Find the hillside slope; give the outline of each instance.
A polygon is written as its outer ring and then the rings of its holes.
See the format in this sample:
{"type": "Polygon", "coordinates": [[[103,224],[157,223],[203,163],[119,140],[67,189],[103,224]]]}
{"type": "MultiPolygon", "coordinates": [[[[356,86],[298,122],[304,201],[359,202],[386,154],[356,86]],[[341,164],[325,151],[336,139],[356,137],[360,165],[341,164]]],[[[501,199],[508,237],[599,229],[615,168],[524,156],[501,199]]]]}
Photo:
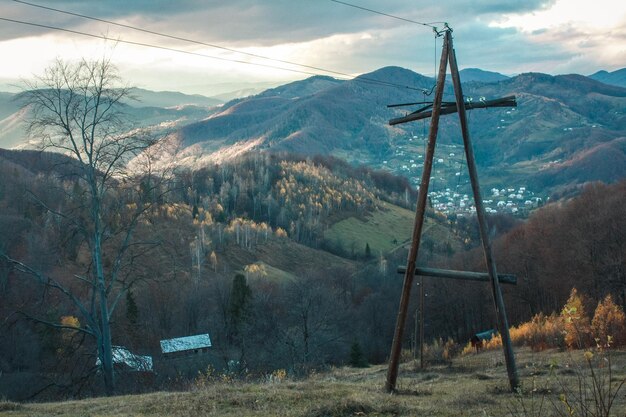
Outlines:
{"type": "MultiPolygon", "coordinates": [[[[532,409],[546,415],[555,409],[565,412],[566,406],[558,399],[561,392],[573,393],[577,383],[577,372],[584,358],[580,352],[568,353],[551,351],[535,353],[525,349],[516,351],[522,384],[531,387],[522,395],[510,393],[507,386],[506,375],[500,352],[485,352],[455,359],[445,364],[430,364],[427,370],[421,371],[413,361],[402,365],[398,391],[394,396],[383,391],[386,366],[380,365],[364,369],[338,368],[313,375],[303,380],[293,380],[268,377],[266,381],[252,382],[233,382],[198,378],[196,384],[183,391],[120,396],[51,403],[22,404],[9,402],[0,402],[0,417],[24,417],[50,415],[65,417],[81,415],[115,416],[130,415],[175,417],[192,415],[213,416],[299,416],[313,417],[386,416],[391,417],[425,415],[437,417],[455,417],[481,415],[526,415],[524,410],[532,409]],[[558,388],[552,387],[556,380],[558,388]]],[[[614,352],[612,358],[617,370],[613,375],[617,382],[626,377],[623,370],[626,359],[626,352],[614,352]]],[[[626,400],[620,394],[613,405],[616,417],[626,408],[626,400]]],[[[576,404],[576,396],[567,397],[571,404],[576,404]]]]}
{"type": "MultiPolygon", "coordinates": [[[[417,180],[421,164],[413,162],[424,154],[422,145],[427,127],[426,122],[416,122],[390,127],[387,123],[389,119],[406,113],[411,108],[387,109],[387,104],[419,101],[425,99],[419,91],[366,82],[373,80],[427,90],[432,88],[433,80],[399,67],[386,67],[351,81],[336,82],[316,77],[282,86],[259,95],[229,103],[205,120],[183,127],[172,135],[185,149],[180,160],[188,164],[222,161],[250,150],[286,151],[307,154],[332,154],[354,162],[387,169],[417,180]]],[[[469,111],[470,130],[474,140],[478,164],[484,168],[485,183],[549,185],[535,177],[555,161],[576,164],[581,153],[626,134],[626,89],[601,83],[579,75],[552,76],[544,74],[530,73],[513,77],[466,83],[464,95],[475,100],[513,95],[517,95],[518,107],[513,109],[499,108],[469,111]]],[[[442,117],[439,140],[442,146],[459,145],[460,139],[457,116],[442,117]]],[[[444,151],[442,168],[449,184],[454,181],[455,165],[463,164],[462,157],[447,158],[446,154],[456,152],[444,151]]],[[[549,184],[550,188],[593,180],[595,176],[580,175],[549,184]]],[[[624,168],[619,165],[613,168],[616,174],[603,178],[608,181],[616,181],[624,168]]],[[[453,100],[451,88],[447,85],[444,100],[453,100]]]]}
{"type": "Polygon", "coordinates": [[[600,71],[588,76],[588,77],[606,84],[610,84],[626,88],[626,67],[621,69],[610,72],[604,70],[600,71]]]}

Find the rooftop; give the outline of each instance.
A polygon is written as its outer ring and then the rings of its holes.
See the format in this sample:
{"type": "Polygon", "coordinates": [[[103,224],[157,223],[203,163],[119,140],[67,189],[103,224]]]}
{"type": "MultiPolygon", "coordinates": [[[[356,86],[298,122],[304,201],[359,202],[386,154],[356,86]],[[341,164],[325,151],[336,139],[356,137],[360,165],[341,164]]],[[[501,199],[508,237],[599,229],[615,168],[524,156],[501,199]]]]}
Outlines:
{"type": "MultiPolygon", "coordinates": [[[[112,358],[114,364],[123,364],[135,371],[153,371],[153,361],[151,356],[136,355],[126,348],[122,346],[112,346],[112,358]]],[[[96,360],[96,365],[100,366],[101,362],[99,357],[96,360]]]]}
{"type": "Polygon", "coordinates": [[[211,347],[212,346],[209,334],[201,334],[197,335],[161,340],[160,342],[162,353],[170,353],[191,350],[211,347]]]}

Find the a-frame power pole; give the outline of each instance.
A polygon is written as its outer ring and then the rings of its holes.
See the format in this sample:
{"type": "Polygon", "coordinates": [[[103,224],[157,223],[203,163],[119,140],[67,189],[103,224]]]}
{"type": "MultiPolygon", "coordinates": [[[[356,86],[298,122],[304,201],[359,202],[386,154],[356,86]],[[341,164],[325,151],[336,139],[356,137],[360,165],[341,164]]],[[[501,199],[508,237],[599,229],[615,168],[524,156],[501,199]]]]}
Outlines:
{"type": "MultiPolygon", "coordinates": [[[[469,173],[484,252],[497,320],[498,330],[501,334],[509,381],[512,390],[519,388],[519,380],[510,338],[508,322],[487,226],[485,210],[481,194],[473,149],[470,137],[466,115],[466,108],[479,108],[465,103],[452,39],[452,30],[446,25],[443,31],[444,38],[432,109],[428,114],[417,112],[402,118],[390,120],[390,124],[399,124],[431,116],[428,141],[418,196],[412,242],[407,261],[401,298],[391,351],[385,389],[390,392],[395,391],[404,330],[406,322],[411,289],[414,277],[417,272],[416,266],[426,209],[428,191],[432,168],[440,115],[454,112],[458,112],[469,173]],[[442,110],[442,99],[448,61],[449,62],[455,95],[455,107],[448,104],[442,110]]],[[[484,102],[480,107],[490,107],[515,105],[515,97],[507,97],[488,104],[484,102]]]]}

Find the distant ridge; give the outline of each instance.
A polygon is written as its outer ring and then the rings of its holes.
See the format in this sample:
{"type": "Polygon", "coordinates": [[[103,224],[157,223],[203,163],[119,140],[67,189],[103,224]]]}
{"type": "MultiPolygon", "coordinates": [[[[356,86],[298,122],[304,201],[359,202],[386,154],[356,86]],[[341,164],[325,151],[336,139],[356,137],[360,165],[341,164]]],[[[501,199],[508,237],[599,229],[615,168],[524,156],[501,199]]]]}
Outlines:
{"type": "Polygon", "coordinates": [[[487,71],[476,68],[467,68],[460,71],[460,77],[463,82],[478,82],[489,83],[502,81],[510,78],[498,72],[487,71]]]}
{"type": "MultiPolygon", "coordinates": [[[[405,175],[414,182],[420,163],[418,155],[423,152],[424,123],[415,123],[390,127],[387,120],[414,110],[417,106],[387,108],[387,104],[408,103],[424,100],[419,89],[430,90],[434,83],[433,79],[399,67],[385,67],[348,81],[339,81],[326,77],[313,77],[268,90],[258,95],[226,103],[208,118],[175,130],[171,137],[184,149],[179,163],[195,166],[211,163],[220,163],[249,151],[285,151],[308,155],[329,154],[353,163],[388,169],[395,173],[405,175]]],[[[471,112],[471,126],[476,143],[477,164],[488,169],[487,181],[552,188],[567,184],[600,179],[610,182],[619,179],[624,171],[622,142],[610,142],[626,135],[626,117],[622,114],[626,104],[626,89],[604,83],[576,74],[555,76],[539,73],[526,73],[511,77],[480,70],[466,70],[464,94],[476,100],[485,97],[517,96],[518,108],[471,112]],[[589,169],[588,162],[615,151],[601,171],[589,169]]],[[[443,160],[441,168],[453,172],[457,167],[452,146],[458,135],[458,119],[450,117],[442,119],[440,126],[441,146],[448,146],[454,157],[443,160]]],[[[444,91],[446,98],[453,95],[448,81],[444,91]]]]}
{"type": "Polygon", "coordinates": [[[603,83],[614,85],[626,88],[626,67],[615,71],[610,72],[603,70],[596,72],[588,77],[603,83]]]}
{"type": "Polygon", "coordinates": [[[128,101],[128,104],[134,107],[174,107],[186,105],[192,105],[204,107],[211,107],[222,104],[222,100],[197,94],[191,95],[178,92],[166,91],[154,91],[138,88],[132,88],[131,93],[137,100],[128,101]]]}

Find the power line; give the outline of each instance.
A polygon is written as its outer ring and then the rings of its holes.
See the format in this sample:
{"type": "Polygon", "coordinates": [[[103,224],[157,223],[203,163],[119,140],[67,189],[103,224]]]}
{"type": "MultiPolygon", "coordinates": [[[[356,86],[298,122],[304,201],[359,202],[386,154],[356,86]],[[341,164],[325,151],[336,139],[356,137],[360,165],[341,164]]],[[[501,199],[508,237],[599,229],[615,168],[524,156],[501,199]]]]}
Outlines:
{"type": "MultiPolygon", "coordinates": [[[[266,60],[307,68],[340,76],[352,80],[393,87],[420,91],[423,89],[393,83],[360,76],[356,77],[350,74],[342,72],[280,59],[272,58],[257,54],[242,51],[218,45],[150,30],[134,26],[54,8],[49,7],[27,2],[22,0],[12,0],[15,2],[34,7],[105,23],[163,37],[201,45],[266,60]]],[[[133,41],[127,41],[119,39],[117,42],[172,51],[225,61],[259,66],[310,75],[321,75],[313,72],[282,67],[266,64],[245,61],[220,57],[187,51],[177,49],[173,48],[133,41]]],[[[62,28],[46,25],[4,18],[0,18],[1,20],[77,34],[108,40],[111,40],[103,36],[62,28]]]]}
{"type": "Polygon", "coordinates": [[[165,50],[219,60],[258,66],[295,72],[311,75],[320,75],[316,73],[274,66],[266,64],[242,61],[242,60],[231,59],[210,55],[157,45],[134,41],[119,39],[113,39],[103,35],[97,35],[80,31],[30,22],[0,17],[0,20],[31,26],[43,28],[65,32],[110,41],[114,40],[116,42],[139,46],[165,50]]]}
{"type": "Polygon", "coordinates": [[[426,23],[413,20],[397,16],[382,12],[371,9],[353,4],[338,0],[330,0],[330,1],[347,6],[362,10],[381,15],[395,19],[415,24],[432,28],[437,32],[438,31],[437,27],[432,24],[439,23],[445,24],[445,22],[430,22],[426,23]]]}
{"type": "Polygon", "coordinates": [[[292,61],[282,60],[261,55],[238,50],[214,44],[196,40],[177,36],[159,32],[113,21],[63,10],[46,6],[35,4],[20,0],[13,0],[14,2],[43,9],[91,20],[109,24],[142,32],[167,38],[196,44],[210,47],[262,59],[298,66],[339,75],[351,77],[351,75],[344,73],[304,64],[297,63],[292,61]]]}

